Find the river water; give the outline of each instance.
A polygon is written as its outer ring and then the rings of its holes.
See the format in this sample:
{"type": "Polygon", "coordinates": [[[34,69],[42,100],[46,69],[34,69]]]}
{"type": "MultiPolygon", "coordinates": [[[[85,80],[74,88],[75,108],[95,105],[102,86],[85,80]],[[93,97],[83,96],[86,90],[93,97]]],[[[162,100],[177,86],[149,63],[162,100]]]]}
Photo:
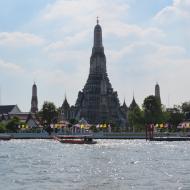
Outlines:
{"type": "Polygon", "coordinates": [[[186,190],[190,190],[190,142],[147,142],[144,140],[98,140],[98,143],[94,145],[80,145],[64,144],[51,140],[13,140],[9,141],[0,141],[0,189],[5,190],[92,190],[127,190],[133,189],[138,190],[167,189],[176,190],[174,189],[186,190]]]}

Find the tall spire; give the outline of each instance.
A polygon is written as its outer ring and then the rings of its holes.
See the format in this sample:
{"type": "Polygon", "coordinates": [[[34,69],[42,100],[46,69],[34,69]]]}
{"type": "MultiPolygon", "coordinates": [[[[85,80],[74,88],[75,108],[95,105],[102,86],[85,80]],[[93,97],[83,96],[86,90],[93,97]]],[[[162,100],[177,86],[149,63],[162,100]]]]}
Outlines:
{"type": "Polygon", "coordinates": [[[161,104],[160,90],[160,88],[158,82],[157,82],[155,86],[155,97],[157,97],[161,104]]]}
{"type": "Polygon", "coordinates": [[[36,113],[38,110],[38,104],[37,91],[37,87],[35,83],[35,81],[32,87],[32,94],[31,107],[31,111],[32,113],[36,113]]]}
{"type": "Polygon", "coordinates": [[[102,42],[102,29],[100,25],[99,24],[99,20],[97,16],[97,23],[94,29],[94,47],[101,48],[103,47],[102,42]]]}
{"type": "Polygon", "coordinates": [[[97,16],[97,23],[94,28],[94,42],[92,50],[92,53],[90,61],[90,74],[94,74],[97,73],[101,74],[105,74],[107,73],[106,68],[106,58],[104,52],[104,48],[102,42],[102,29],[99,23],[99,20],[97,16]]]}

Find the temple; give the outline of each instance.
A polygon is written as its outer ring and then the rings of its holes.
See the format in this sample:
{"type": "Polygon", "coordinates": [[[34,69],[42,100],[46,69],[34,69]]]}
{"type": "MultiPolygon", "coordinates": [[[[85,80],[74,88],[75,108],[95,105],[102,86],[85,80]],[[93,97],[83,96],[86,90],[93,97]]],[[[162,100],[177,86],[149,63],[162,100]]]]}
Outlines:
{"type": "Polygon", "coordinates": [[[104,49],[102,39],[102,29],[99,23],[99,21],[97,18],[97,23],[94,29],[94,42],[90,59],[90,66],[89,75],[86,83],[82,91],[79,91],[77,100],[72,112],[74,111],[74,117],[79,120],[83,118],[91,124],[107,123],[111,123],[117,126],[121,127],[125,127],[127,124],[127,108],[125,102],[123,106],[120,106],[118,96],[116,91],[114,91],[108,77],[106,66],[106,57],[104,53],[104,49]]]}

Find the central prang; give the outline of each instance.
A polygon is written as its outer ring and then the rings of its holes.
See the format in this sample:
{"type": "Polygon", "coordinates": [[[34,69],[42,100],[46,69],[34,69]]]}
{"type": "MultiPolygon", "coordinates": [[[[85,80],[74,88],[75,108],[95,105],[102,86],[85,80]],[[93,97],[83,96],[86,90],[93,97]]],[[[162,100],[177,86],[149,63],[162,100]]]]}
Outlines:
{"type": "Polygon", "coordinates": [[[127,113],[126,109],[122,109],[119,102],[118,96],[116,91],[114,91],[110,82],[107,74],[106,63],[106,57],[104,53],[104,49],[102,41],[102,29],[99,24],[99,20],[97,20],[97,23],[94,29],[94,44],[92,50],[92,54],[90,60],[90,72],[86,83],[82,91],[79,91],[77,100],[75,105],[73,109],[74,113],[73,114],[75,119],[79,119],[83,118],[91,124],[108,123],[112,123],[118,126],[125,127],[127,122],[127,113]]]}

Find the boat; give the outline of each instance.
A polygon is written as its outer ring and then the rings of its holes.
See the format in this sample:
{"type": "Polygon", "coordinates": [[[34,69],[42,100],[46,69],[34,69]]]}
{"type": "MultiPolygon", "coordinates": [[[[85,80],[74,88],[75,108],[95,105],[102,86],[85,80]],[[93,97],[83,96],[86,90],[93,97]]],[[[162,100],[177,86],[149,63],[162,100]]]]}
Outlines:
{"type": "Polygon", "coordinates": [[[93,140],[92,136],[66,136],[62,135],[60,136],[54,136],[53,138],[61,143],[76,144],[95,144],[98,142],[94,141],[93,140]]]}

